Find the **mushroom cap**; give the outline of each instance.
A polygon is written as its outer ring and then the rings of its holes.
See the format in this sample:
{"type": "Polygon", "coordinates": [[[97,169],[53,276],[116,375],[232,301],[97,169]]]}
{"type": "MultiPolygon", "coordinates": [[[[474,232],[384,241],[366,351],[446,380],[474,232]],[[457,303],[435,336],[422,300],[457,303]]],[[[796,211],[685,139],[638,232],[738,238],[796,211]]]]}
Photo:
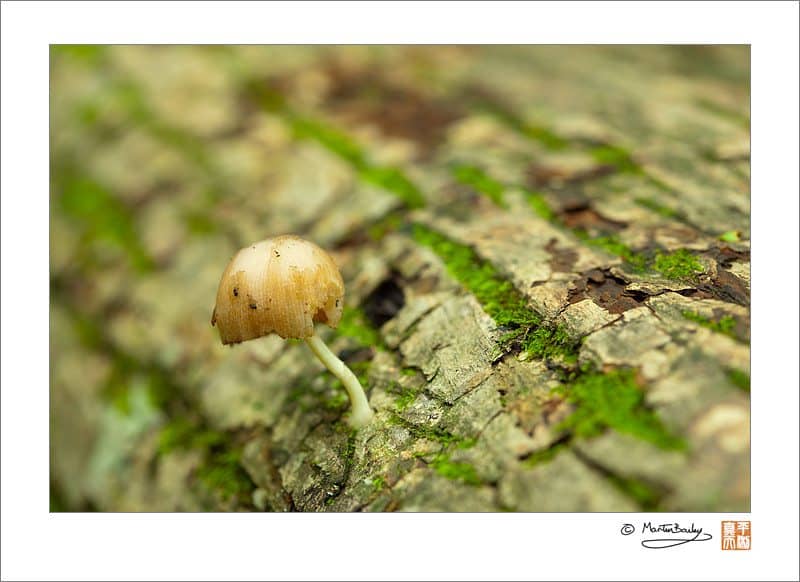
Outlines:
{"type": "Polygon", "coordinates": [[[232,344],[276,333],[283,338],[306,338],[314,335],[314,322],[320,322],[335,328],[341,319],[343,305],[344,283],[338,268],[330,255],[318,246],[294,235],[282,235],[259,242],[242,249],[235,255],[223,273],[218,290],[211,324],[218,327],[222,344],[232,344]]]}

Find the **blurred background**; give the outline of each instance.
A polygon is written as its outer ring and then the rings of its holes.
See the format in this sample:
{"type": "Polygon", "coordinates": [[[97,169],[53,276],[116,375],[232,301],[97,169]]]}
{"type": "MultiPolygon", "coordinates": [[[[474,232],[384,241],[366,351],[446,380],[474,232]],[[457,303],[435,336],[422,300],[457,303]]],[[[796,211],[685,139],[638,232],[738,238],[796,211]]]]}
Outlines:
{"type": "MultiPolygon", "coordinates": [[[[482,47],[478,46],[53,46],[51,51],[50,270],[51,511],[290,510],[636,510],[747,510],[749,502],[749,48],[733,46],[482,47]],[[512,388],[548,373],[545,365],[508,378],[492,414],[508,417],[508,428],[494,443],[502,460],[489,463],[481,448],[487,424],[447,425],[447,412],[456,402],[430,388],[436,369],[447,370],[448,361],[433,365],[393,336],[393,316],[414,309],[408,325],[460,290],[412,270],[433,259],[408,241],[410,222],[424,224],[471,249],[516,286],[543,319],[556,321],[581,293],[615,317],[644,297],[675,297],[660,313],[660,332],[674,341],[654,344],[644,356],[599,347],[579,357],[602,365],[637,367],[666,428],[689,442],[689,453],[635,451],[614,441],[607,453],[575,449],[576,462],[556,474],[576,488],[572,505],[529,495],[538,483],[531,455],[567,441],[542,419],[553,400],[512,388]],[[220,274],[239,247],[281,233],[297,233],[331,250],[346,277],[348,310],[341,330],[326,335],[371,388],[373,405],[402,417],[367,445],[341,430],[347,400],[302,347],[272,337],[226,349],[209,323],[220,274]],[[613,266],[640,267],[651,274],[612,279],[613,266]],[[707,376],[709,389],[696,387],[681,369],[707,376]],[[633,469],[604,460],[627,450],[633,469]],[[452,435],[473,446],[453,455],[452,435]],[[676,469],[688,475],[685,487],[668,476],[676,469]],[[600,480],[610,493],[591,499],[600,480]]],[[[597,328],[570,328],[576,341],[597,328]]],[[[640,343],[628,330],[613,341],[640,343]]],[[[467,353],[466,369],[484,352],[467,353]]]]}

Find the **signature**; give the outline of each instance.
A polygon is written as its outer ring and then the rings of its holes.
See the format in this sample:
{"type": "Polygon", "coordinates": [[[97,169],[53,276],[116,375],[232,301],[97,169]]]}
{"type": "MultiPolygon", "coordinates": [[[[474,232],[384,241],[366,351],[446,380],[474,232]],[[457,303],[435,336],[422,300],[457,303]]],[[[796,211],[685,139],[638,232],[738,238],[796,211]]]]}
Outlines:
{"type": "MultiPolygon", "coordinates": [[[[653,549],[663,549],[677,546],[692,542],[708,541],[713,538],[711,534],[703,531],[702,527],[696,527],[693,522],[690,527],[683,527],[676,522],[657,524],[649,522],[643,522],[641,529],[641,535],[661,534],[661,536],[641,540],[641,545],[646,548],[653,549]]],[[[633,524],[624,524],[619,532],[626,536],[636,533],[637,529],[633,524]]]]}

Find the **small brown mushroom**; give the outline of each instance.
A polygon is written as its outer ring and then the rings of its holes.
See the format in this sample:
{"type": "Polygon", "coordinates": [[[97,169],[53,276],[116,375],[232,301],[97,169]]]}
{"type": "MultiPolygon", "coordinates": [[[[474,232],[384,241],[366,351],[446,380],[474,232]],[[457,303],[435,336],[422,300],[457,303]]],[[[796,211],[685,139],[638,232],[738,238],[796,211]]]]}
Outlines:
{"type": "Polygon", "coordinates": [[[315,354],[330,371],[341,380],[350,397],[353,408],[349,421],[353,427],[364,426],[374,417],[362,387],[353,373],[324,343],[314,332],[314,323],[324,323],[335,329],[340,322],[343,307],[344,285],[340,272],[330,255],[318,246],[293,235],[283,235],[259,242],[240,250],[233,258],[223,273],[218,290],[211,324],[218,327],[222,344],[234,344],[275,333],[284,338],[304,339],[315,354]]]}

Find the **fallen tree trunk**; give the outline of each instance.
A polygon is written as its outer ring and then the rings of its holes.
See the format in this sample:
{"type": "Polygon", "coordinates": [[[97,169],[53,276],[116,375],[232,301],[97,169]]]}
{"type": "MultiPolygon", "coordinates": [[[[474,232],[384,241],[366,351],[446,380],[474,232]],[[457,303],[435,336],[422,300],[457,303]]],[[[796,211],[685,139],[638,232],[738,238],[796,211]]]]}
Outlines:
{"type": "Polygon", "coordinates": [[[152,511],[232,510],[307,511],[749,511],[749,71],[747,47],[457,47],[304,49],[299,47],[186,48],[128,46],[83,52],[54,48],[52,117],[54,126],[51,228],[51,505],[53,510],[152,511]],[[345,317],[338,331],[321,333],[359,376],[378,417],[372,425],[355,433],[345,423],[349,405],[344,391],[303,345],[272,337],[224,348],[209,322],[220,275],[234,251],[246,244],[289,231],[328,247],[341,267],[347,287],[345,317]]]}

